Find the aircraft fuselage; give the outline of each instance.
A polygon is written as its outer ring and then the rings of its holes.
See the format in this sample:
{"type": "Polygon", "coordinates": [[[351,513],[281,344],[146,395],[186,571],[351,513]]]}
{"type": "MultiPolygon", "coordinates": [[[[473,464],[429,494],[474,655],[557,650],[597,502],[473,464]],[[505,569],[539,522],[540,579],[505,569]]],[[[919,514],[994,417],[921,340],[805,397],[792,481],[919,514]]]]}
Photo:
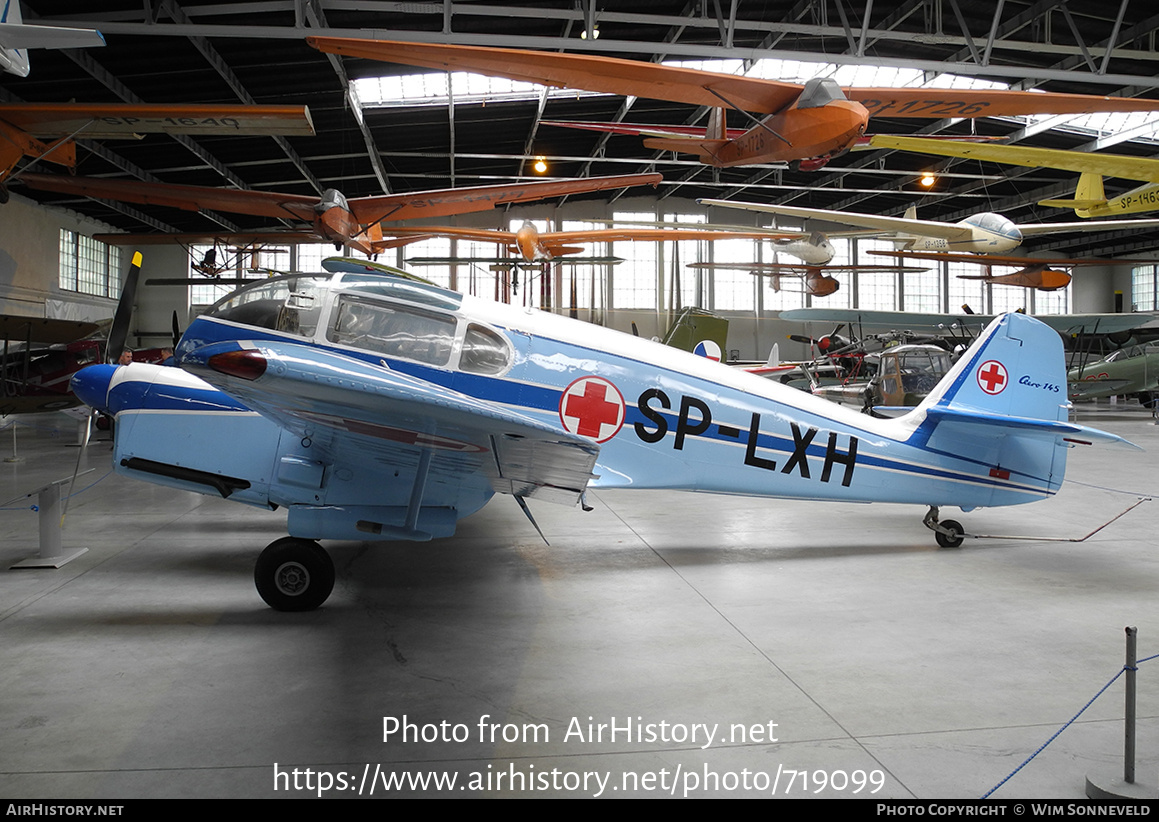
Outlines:
{"type": "Polygon", "coordinates": [[[969,236],[958,239],[919,235],[899,235],[896,241],[900,247],[917,251],[970,252],[982,254],[1001,253],[1015,249],[1021,244],[1023,237],[1016,224],[1003,216],[989,212],[972,215],[956,224],[969,229],[969,236]]]}
{"type": "MultiPolygon", "coordinates": [[[[264,506],[287,506],[294,537],[364,539],[428,538],[453,533],[455,522],[484,504],[495,488],[486,475],[489,446],[438,420],[438,405],[417,404],[415,413],[384,421],[375,411],[374,390],[354,393],[352,403],[327,400],[327,385],[372,381],[376,372],[465,398],[600,445],[589,487],[693,490],[769,497],[955,505],[965,508],[1030,502],[1056,492],[1065,466],[1065,448],[1044,440],[1022,471],[995,470],[1003,461],[1001,444],[957,443],[953,436],[925,430],[921,420],[876,420],[784,386],[642,339],[543,312],[512,307],[387,277],[342,275],[287,289],[284,281],[269,281],[193,321],[178,347],[178,359],[213,385],[174,368],[93,366],[75,380],[87,401],[118,415],[115,463],[121,473],[264,506]],[[215,370],[216,354],[246,350],[263,372],[239,376],[215,370]],[[246,404],[266,402],[272,393],[292,398],[293,410],[253,413],[246,404]],[[407,512],[422,475],[421,511],[407,512]],[[292,390],[278,387],[294,373],[302,377],[292,390]]],[[[1046,401],[1048,411],[1065,419],[1065,394],[1052,395],[1052,365],[1008,374],[987,364],[986,379],[996,388],[1046,401]]],[[[1022,343],[994,338],[985,357],[1002,360],[1022,343]]],[[[970,382],[982,364],[964,358],[959,369],[970,382]]],[[[498,421],[490,442],[505,437],[498,421]]]]}

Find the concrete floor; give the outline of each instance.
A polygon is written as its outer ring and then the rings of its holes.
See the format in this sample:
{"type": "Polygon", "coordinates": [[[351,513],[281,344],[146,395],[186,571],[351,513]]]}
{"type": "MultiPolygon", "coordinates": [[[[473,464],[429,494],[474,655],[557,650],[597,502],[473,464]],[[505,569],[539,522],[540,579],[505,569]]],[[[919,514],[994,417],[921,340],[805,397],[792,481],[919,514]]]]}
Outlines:
{"type": "MultiPolygon", "coordinates": [[[[915,507],[846,505],[626,491],[594,494],[595,511],[533,505],[551,546],[544,546],[511,499],[499,496],[449,539],[427,544],[327,543],[339,571],[335,593],[324,608],[304,615],[272,612],[252,588],[252,563],[263,546],[284,534],[284,516],[109,475],[72,500],[65,526],[65,546],[87,545],[90,551],[60,570],[0,571],[0,796],[33,798],[258,797],[310,795],[325,778],[350,780],[323,793],[356,795],[366,774],[394,775],[455,774],[454,790],[408,789],[391,793],[461,795],[511,794],[511,772],[526,780],[522,795],[594,795],[605,778],[604,795],[769,795],[805,796],[828,781],[820,796],[868,795],[897,798],[978,798],[996,786],[1080,710],[1123,666],[1124,626],[1139,626],[1139,657],[1159,653],[1159,565],[1153,529],[1159,501],[1147,502],[1085,543],[981,539],[939,550],[915,507]],[[632,721],[656,736],[591,740],[587,726],[632,721]],[[387,716],[410,724],[429,741],[383,740],[387,716]],[[719,727],[706,748],[702,730],[700,723],[719,727]]],[[[972,532],[1080,537],[1146,494],[1158,493],[1159,427],[1135,404],[1084,406],[1079,419],[1129,437],[1148,452],[1085,448],[1072,450],[1068,484],[1056,498],[1028,506],[952,514],[972,532]]],[[[1123,687],[1120,679],[1047,749],[994,793],[995,798],[1082,798],[1086,775],[1121,773],[1123,687]]],[[[70,423],[62,417],[19,427],[19,463],[0,464],[0,496],[5,500],[72,472],[77,456],[70,423]]],[[[1154,785],[1159,764],[1159,661],[1139,666],[1139,780],[1154,785]]],[[[19,501],[0,514],[0,568],[36,551],[36,516],[19,501]]],[[[109,470],[109,445],[89,449],[90,482],[109,470]]]]}

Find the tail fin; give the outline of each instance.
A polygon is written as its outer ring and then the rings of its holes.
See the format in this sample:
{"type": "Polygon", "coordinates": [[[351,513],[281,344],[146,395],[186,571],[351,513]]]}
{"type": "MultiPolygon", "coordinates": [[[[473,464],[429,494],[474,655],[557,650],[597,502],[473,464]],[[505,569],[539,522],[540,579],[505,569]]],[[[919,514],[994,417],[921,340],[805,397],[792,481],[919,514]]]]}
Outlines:
{"type": "Polygon", "coordinates": [[[1092,209],[1107,205],[1102,175],[1094,172],[1084,172],[1080,176],[1073,199],[1053,199],[1040,201],[1039,205],[1061,208],[1073,208],[1077,216],[1084,217],[1098,216],[1092,213],[1092,209]]]}
{"type": "Polygon", "coordinates": [[[1043,495],[1056,492],[1064,479],[1067,446],[1099,441],[1131,445],[1116,435],[1068,422],[1069,405],[1062,343],[1058,334],[1043,323],[1023,314],[1011,313],[996,318],[939,384],[913,412],[902,419],[914,427],[910,442],[928,449],[961,456],[988,470],[989,476],[1005,483],[994,488],[991,505],[1028,501],[1027,492],[1043,495]]]}

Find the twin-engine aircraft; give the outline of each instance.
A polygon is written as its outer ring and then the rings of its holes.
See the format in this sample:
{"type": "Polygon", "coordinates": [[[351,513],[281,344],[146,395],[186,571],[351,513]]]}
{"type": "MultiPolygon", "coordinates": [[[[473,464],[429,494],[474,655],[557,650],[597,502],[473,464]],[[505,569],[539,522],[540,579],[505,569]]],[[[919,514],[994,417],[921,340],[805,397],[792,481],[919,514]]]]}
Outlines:
{"type": "MultiPolygon", "coordinates": [[[[865,133],[870,116],[932,119],[1041,114],[1075,114],[1102,111],[1153,111],[1159,108],[1157,100],[1011,91],[973,91],[953,89],[842,88],[830,78],[813,78],[803,85],[609,57],[496,48],[308,36],[307,43],[323,52],[445,71],[467,71],[552,86],[669,101],[712,108],[707,136],[672,134],[653,137],[646,142],[647,147],[696,154],[703,163],[719,167],[785,162],[811,169],[822,168],[829,159],[851,149],[865,133]],[[740,137],[728,134],[725,115],[730,108],[745,115],[752,124],[740,137]]],[[[595,124],[616,131],[621,124],[595,124]]]]}
{"type": "MultiPolygon", "coordinates": [[[[206,209],[308,222],[312,227],[305,232],[216,235],[221,239],[248,241],[257,236],[269,241],[294,242],[328,241],[338,246],[347,245],[371,256],[397,244],[385,239],[381,223],[420,218],[432,218],[482,211],[505,205],[575,194],[642,185],[658,185],[662,178],[658,173],[565,180],[536,181],[512,184],[422,191],[347,199],[340,191],[329,189],[319,196],[260,191],[34,174],[24,174],[20,180],[35,189],[196,211],[206,209]]],[[[155,241],[159,235],[124,235],[125,242],[148,238],[155,241]]],[[[184,235],[168,235],[175,242],[184,235]]]]}
{"type": "Polygon", "coordinates": [[[930,506],[924,521],[944,547],[961,544],[962,525],[938,519],[939,506],[979,507],[1019,504],[1051,496],[1063,482],[1068,447],[1095,441],[1124,442],[1120,437],[1067,422],[1066,378],[1058,334],[1027,316],[1005,315],[994,321],[917,409],[898,419],[876,419],[686,352],[564,317],[483,300],[344,263],[334,275],[291,275],[241,288],[192,322],[176,349],[180,368],[141,365],[88,367],[72,383],[85,402],[117,417],[114,465],[121,474],[288,513],[288,536],[265,548],[254,567],[257,587],[264,600],[279,610],[308,610],[325,602],[334,584],[334,565],[316,540],[431,540],[452,536],[458,521],[482,507],[496,492],[513,496],[530,519],[527,499],[582,505],[587,489],[678,489],[795,499],[896,502],[930,506]]]}
{"type": "Polygon", "coordinates": [[[1074,198],[1043,200],[1038,203],[1043,206],[1073,209],[1076,215],[1083,218],[1103,217],[1119,214],[1159,211],[1159,160],[1153,158],[1008,145],[983,145],[952,141],[929,141],[922,138],[876,135],[871,140],[871,147],[898,149],[912,152],[985,161],[1034,168],[1051,168],[1081,173],[1074,198]],[[1104,191],[1103,177],[1112,177],[1148,183],[1109,200],[1104,191]]]}

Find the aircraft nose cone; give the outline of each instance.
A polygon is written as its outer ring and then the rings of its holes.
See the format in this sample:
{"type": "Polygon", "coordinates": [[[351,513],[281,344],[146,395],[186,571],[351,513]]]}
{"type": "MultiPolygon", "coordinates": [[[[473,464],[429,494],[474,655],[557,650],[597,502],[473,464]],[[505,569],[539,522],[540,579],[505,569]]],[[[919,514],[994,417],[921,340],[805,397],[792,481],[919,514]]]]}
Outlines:
{"type": "Polygon", "coordinates": [[[91,365],[77,372],[71,379],[70,383],[73,393],[87,405],[105,413],[109,413],[108,404],[108,396],[112,378],[118,367],[111,365],[91,365]]]}

